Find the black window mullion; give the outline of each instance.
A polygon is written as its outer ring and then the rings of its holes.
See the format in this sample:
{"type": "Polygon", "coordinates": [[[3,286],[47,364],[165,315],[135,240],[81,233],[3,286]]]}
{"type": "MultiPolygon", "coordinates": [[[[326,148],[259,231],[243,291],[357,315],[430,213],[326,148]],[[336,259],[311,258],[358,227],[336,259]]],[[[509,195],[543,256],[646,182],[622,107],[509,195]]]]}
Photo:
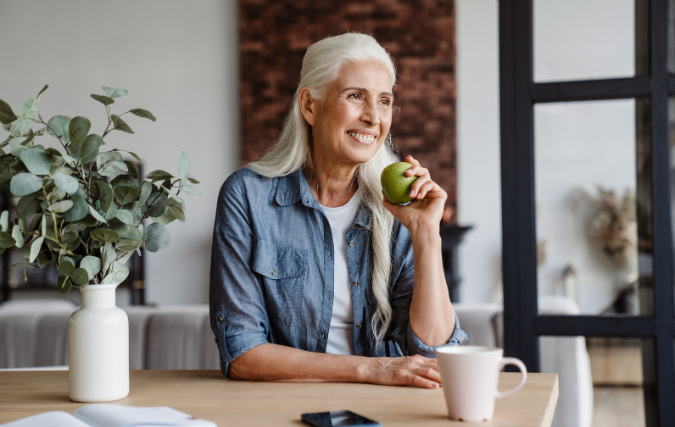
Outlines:
{"type": "Polygon", "coordinates": [[[564,336],[577,336],[581,335],[593,337],[624,338],[653,338],[655,334],[655,319],[649,316],[607,315],[601,316],[583,315],[539,315],[537,319],[537,335],[564,336]]]}
{"type": "Polygon", "coordinates": [[[594,80],[563,82],[540,83],[534,84],[533,91],[533,102],[538,103],[561,102],[593,100],[602,100],[627,98],[646,97],[651,95],[651,81],[649,77],[645,76],[638,76],[638,77],[614,79],[594,80]]]}
{"type": "Polygon", "coordinates": [[[670,183],[670,157],[668,111],[668,91],[669,87],[668,64],[668,0],[651,0],[651,58],[652,92],[651,96],[652,114],[651,130],[652,202],[654,297],[655,330],[656,384],[658,400],[658,416],[661,426],[675,419],[675,407],[673,399],[675,395],[675,374],[672,324],[674,315],[673,270],[672,266],[673,258],[671,216],[670,183]]]}
{"type": "Polygon", "coordinates": [[[537,312],[536,261],[536,243],[534,213],[534,173],[532,79],[532,0],[501,0],[499,5],[500,59],[500,84],[502,209],[504,318],[505,355],[522,359],[530,372],[539,372],[538,339],[535,328],[535,320],[537,312]]]}

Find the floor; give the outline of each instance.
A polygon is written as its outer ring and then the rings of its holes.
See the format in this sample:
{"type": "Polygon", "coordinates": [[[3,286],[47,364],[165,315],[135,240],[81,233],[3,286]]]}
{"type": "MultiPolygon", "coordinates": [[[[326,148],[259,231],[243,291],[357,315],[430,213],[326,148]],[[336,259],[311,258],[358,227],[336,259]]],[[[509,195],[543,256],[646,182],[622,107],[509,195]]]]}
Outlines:
{"type": "Polygon", "coordinates": [[[641,427],[645,426],[644,404],[642,387],[595,386],[594,389],[594,407],[592,427],[641,427]]]}

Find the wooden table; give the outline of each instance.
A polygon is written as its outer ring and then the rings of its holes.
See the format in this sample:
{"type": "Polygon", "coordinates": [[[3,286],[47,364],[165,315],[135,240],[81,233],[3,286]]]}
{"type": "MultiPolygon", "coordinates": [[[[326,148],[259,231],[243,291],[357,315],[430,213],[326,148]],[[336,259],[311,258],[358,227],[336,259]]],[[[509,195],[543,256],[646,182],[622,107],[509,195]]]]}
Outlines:
{"type": "MultiPolygon", "coordinates": [[[[131,391],[127,398],[110,403],[143,407],[168,406],[200,418],[215,422],[219,427],[232,426],[301,426],[300,413],[348,409],[378,421],[384,426],[467,426],[467,423],[453,422],[448,419],[442,389],[433,390],[363,384],[319,383],[311,384],[289,383],[261,383],[227,380],[217,371],[131,371],[131,391]]],[[[0,424],[48,411],[63,411],[71,413],[84,404],[71,402],[68,397],[68,371],[0,371],[0,424]]],[[[471,424],[478,426],[508,426],[519,427],[550,426],[558,397],[558,382],[556,374],[529,374],[526,385],[519,391],[497,402],[494,417],[490,422],[471,424]]],[[[520,377],[519,373],[502,373],[500,377],[500,391],[509,388],[516,384],[520,377]]]]}

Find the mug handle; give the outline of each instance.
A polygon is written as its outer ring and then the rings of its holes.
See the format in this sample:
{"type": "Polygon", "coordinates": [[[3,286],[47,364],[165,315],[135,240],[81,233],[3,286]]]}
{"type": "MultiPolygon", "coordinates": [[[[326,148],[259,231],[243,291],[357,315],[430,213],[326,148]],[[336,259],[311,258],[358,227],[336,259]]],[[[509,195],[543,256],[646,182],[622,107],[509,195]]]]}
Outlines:
{"type": "Polygon", "coordinates": [[[519,384],[509,390],[502,392],[497,392],[495,399],[499,399],[509,395],[520,389],[525,384],[527,377],[527,370],[523,362],[516,358],[505,357],[500,361],[498,370],[501,371],[502,368],[507,365],[514,365],[518,367],[521,373],[521,380],[519,384]]]}

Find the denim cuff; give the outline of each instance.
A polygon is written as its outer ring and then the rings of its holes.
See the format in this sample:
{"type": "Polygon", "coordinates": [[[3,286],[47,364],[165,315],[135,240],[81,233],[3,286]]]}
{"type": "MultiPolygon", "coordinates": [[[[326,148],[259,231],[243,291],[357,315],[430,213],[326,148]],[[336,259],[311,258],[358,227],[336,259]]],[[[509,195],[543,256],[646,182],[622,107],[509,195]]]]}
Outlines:
{"type": "Polygon", "coordinates": [[[229,364],[230,363],[239,356],[249,350],[261,344],[267,343],[269,342],[265,334],[261,332],[250,332],[229,337],[225,337],[224,348],[221,348],[221,357],[223,361],[229,364]]]}
{"type": "Polygon", "coordinates": [[[466,341],[468,337],[464,331],[460,329],[459,319],[455,313],[455,327],[453,333],[447,342],[438,346],[432,347],[426,344],[414,333],[409,324],[407,330],[407,350],[410,355],[418,354],[428,358],[435,358],[435,349],[438,348],[448,346],[456,346],[466,341]]]}

